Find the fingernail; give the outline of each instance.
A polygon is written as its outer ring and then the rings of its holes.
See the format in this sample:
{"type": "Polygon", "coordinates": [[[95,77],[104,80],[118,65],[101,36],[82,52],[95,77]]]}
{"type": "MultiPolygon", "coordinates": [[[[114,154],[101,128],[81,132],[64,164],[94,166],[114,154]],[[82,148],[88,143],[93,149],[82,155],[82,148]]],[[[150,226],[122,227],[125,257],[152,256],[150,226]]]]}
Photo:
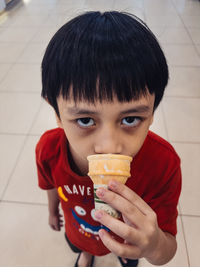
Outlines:
{"type": "Polygon", "coordinates": [[[103,215],[103,212],[99,210],[97,211],[95,211],[95,216],[97,219],[101,219],[103,215]]]}
{"type": "Polygon", "coordinates": [[[105,195],[106,190],[103,188],[99,188],[96,192],[97,196],[102,197],[105,195]]]}
{"type": "Polygon", "coordinates": [[[117,181],[113,180],[109,182],[109,188],[116,189],[118,184],[117,181]]]}

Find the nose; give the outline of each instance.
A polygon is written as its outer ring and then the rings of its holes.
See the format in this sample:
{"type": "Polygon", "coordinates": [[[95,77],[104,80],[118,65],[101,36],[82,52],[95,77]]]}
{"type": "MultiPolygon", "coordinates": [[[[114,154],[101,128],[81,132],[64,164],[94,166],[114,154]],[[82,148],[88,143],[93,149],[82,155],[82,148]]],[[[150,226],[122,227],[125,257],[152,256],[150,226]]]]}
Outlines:
{"type": "Polygon", "coordinates": [[[121,140],[119,135],[115,129],[111,129],[111,127],[105,127],[105,129],[102,129],[99,133],[94,148],[94,152],[98,154],[109,154],[107,153],[116,154],[121,154],[122,152],[122,145],[121,140]]]}

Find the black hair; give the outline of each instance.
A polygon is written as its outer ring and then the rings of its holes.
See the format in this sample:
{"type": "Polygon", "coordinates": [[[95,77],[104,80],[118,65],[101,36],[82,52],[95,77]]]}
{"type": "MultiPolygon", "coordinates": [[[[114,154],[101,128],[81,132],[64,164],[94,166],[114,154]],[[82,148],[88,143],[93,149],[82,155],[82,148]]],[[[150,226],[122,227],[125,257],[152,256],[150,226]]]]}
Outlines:
{"type": "Polygon", "coordinates": [[[156,38],[144,22],[135,16],[131,14],[123,12],[112,11],[110,12],[87,12],[74,18],[61,27],[55,34],[48,45],[42,63],[42,95],[54,108],[59,117],[59,111],[57,105],[57,98],[61,93],[66,100],[72,95],[75,102],[81,100],[91,103],[98,101],[102,102],[103,100],[112,101],[115,95],[120,102],[127,102],[138,99],[149,90],[150,94],[155,94],[154,111],[159,104],[163,96],[164,90],[168,81],[168,66],[164,55],[156,38]]]}

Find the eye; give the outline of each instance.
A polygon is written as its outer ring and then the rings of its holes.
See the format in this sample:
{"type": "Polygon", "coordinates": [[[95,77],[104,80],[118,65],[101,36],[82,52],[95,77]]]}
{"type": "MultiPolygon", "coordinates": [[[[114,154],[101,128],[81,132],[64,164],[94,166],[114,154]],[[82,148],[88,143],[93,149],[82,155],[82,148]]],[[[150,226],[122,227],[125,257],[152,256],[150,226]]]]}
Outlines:
{"type": "Polygon", "coordinates": [[[79,125],[79,126],[84,127],[89,127],[94,125],[94,120],[93,119],[88,117],[89,118],[81,118],[76,120],[79,125]]]}
{"type": "Polygon", "coordinates": [[[127,126],[133,126],[133,127],[138,125],[141,121],[141,118],[137,117],[129,116],[130,117],[126,117],[122,119],[122,124],[126,125],[127,126]]]}
{"type": "Polygon", "coordinates": [[[81,207],[79,206],[75,206],[75,210],[79,215],[84,216],[86,215],[86,211],[81,207]]]}

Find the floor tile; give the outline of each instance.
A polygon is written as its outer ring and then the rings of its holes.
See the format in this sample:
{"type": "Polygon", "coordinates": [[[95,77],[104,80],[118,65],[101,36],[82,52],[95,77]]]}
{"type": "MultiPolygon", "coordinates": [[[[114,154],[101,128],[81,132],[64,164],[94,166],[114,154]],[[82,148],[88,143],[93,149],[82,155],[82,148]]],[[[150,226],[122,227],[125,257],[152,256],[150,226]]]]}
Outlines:
{"type": "Polygon", "coordinates": [[[159,40],[159,42],[166,44],[192,44],[192,43],[191,39],[189,35],[185,29],[173,28],[169,28],[165,27],[161,33],[160,35],[157,35],[159,40]]]}
{"type": "Polygon", "coordinates": [[[38,186],[38,182],[36,165],[35,160],[35,147],[40,137],[38,136],[29,136],[26,141],[23,151],[22,151],[15,169],[13,173],[9,183],[6,191],[3,197],[4,200],[11,201],[17,201],[29,203],[42,203],[47,204],[47,194],[45,190],[41,190],[38,186]]]}
{"type": "Polygon", "coordinates": [[[18,63],[41,64],[46,48],[48,44],[44,43],[40,44],[29,44],[20,56],[19,58],[18,56],[17,63],[18,63]]]}
{"type": "Polygon", "coordinates": [[[159,0],[150,1],[148,0],[144,0],[144,9],[146,14],[155,15],[165,14],[166,15],[176,15],[176,10],[170,0],[161,1],[159,0]]]}
{"type": "Polygon", "coordinates": [[[1,88],[1,83],[3,79],[11,67],[11,64],[0,64],[0,90],[1,88]]]}
{"type": "Polygon", "coordinates": [[[73,266],[75,262],[77,255],[70,250],[64,239],[63,229],[61,232],[52,231],[48,225],[48,210],[47,206],[37,206],[24,204],[6,203],[0,203],[0,234],[1,266],[10,267],[33,267],[37,266],[41,267],[53,267],[58,266],[60,267],[73,266]]]}
{"type": "Polygon", "coordinates": [[[48,14],[40,16],[41,15],[25,15],[23,16],[19,14],[17,14],[13,19],[11,24],[10,25],[11,29],[13,27],[26,27],[24,28],[31,27],[38,27],[42,26],[43,23],[46,19],[48,15],[48,14]]]}
{"type": "Polygon", "coordinates": [[[188,28],[200,28],[200,24],[199,15],[198,16],[192,15],[181,15],[181,17],[185,26],[188,28]]]}
{"type": "Polygon", "coordinates": [[[57,126],[55,117],[55,113],[53,109],[50,105],[45,102],[43,102],[43,103],[38,114],[36,120],[35,118],[35,122],[32,127],[30,131],[31,134],[35,134],[39,135],[43,134],[46,130],[56,128],[57,126]]]}
{"type": "Polygon", "coordinates": [[[200,27],[199,29],[189,28],[188,30],[190,35],[192,39],[195,44],[200,44],[200,27]]]}
{"type": "Polygon", "coordinates": [[[25,139],[25,136],[15,135],[2,135],[1,133],[0,138],[0,148],[1,146],[0,153],[0,200],[6,187],[11,174],[14,169],[16,163],[21,150],[25,139]]]}
{"type": "Polygon", "coordinates": [[[113,10],[114,2],[114,0],[110,0],[110,1],[105,0],[95,1],[95,2],[92,0],[85,0],[84,7],[87,10],[95,10],[100,11],[113,10]]]}
{"type": "Polygon", "coordinates": [[[85,1],[79,0],[75,1],[69,0],[71,1],[67,0],[69,1],[61,1],[57,2],[56,6],[51,10],[50,14],[54,16],[65,16],[68,21],[68,17],[73,17],[77,15],[78,15],[83,12],[84,8],[85,1]]]}
{"type": "MultiPolygon", "coordinates": [[[[186,246],[185,244],[183,230],[181,221],[180,217],[178,217],[177,224],[178,233],[177,236],[177,244],[178,246],[177,251],[175,256],[170,262],[163,266],[170,267],[179,267],[177,266],[185,267],[189,267],[188,261],[187,259],[187,255],[186,246]]],[[[146,260],[142,259],[138,267],[149,267],[154,266],[147,262],[146,260]]]]}
{"type": "Polygon", "coordinates": [[[42,87],[41,82],[41,74],[40,65],[34,64],[36,65],[26,64],[16,64],[10,69],[4,79],[0,84],[0,90],[4,91],[8,91],[29,92],[40,92],[42,87]]]}
{"type": "Polygon", "coordinates": [[[182,214],[191,215],[196,215],[200,216],[200,205],[199,207],[200,199],[200,190],[199,192],[200,184],[199,176],[200,170],[199,160],[200,156],[200,144],[172,143],[181,159],[182,177],[182,191],[180,199],[181,210],[182,214]]]}
{"type": "Polygon", "coordinates": [[[197,53],[193,45],[180,45],[166,44],[162,44],[162,47],[163,49],[168,62],[170,65],[181,66],[200,66],[200,58],[197,53]]]}
{"type": "Polygon", "coordinates": [[[170,66],[169,69],[170,76],[169,83],[166,89],[165,95],[168,96],[179,96],[196,97],[200,97],[200,92],[199,88],[200,80],[200,68],[198,67],[176,67],[170,66]]]}
{"type": "Polygon", "coordinates": [[[193,267],[199,267],[199,260],[200,242],[200,217],[185,217],[184,215],[183,220],[185,233],[188,251],[189,252],[189,256],[190,266],[193,267]]]}
{"type": "Polygon", "coordinates": [[[40,97],[38,94],[28,93],[27,94],[23,93],[0,93],[0,122],[1,120],[0,129],[0,133],[8,133],[27,134],[32,124],[38,110],[41,102],[40,97]]]}
{"type": "Polygon", "coordinates": [[[169,27],[180,28],[184,28],[184,26],[179,16],[170,14],[167,15],[163,14],[157,14],[156,16],[145,12],[147,25],[151,28],[152,27],[169,27]]]}
{"type": "Polygon", "coordinates": [[[174,3],[177,11],[180,15],[181,14],[193,16],[200,16],[200,14],[199,1],[179,1],[173,0],[174,3]]]}
{"type": "Polygon", "coordinates": [[[14,32],[12,28],[8,28],[3,31],[0,35],[0,43],[2,42],[23,43],[27,43],[31,40],[38,30],[37,28],[32,28],[26,27],[28,28],[15,28],[14,32]]]}
{"type": "MultiPolygon", "coordinates": [[[[50,14],[46,20],[43,24],[42,28],[41,29],[45,28],[47,27],[48,29],[51,28],[58,30],[60,27],[64,25],[64,24],[75,16],[72,11],[71,13],[67,14],[50,14]]],[[[77,11],[77,13],[82,13],[79,11],[77,11]]],[[[38,34],[40,34],[39,31],[38,34]]]]}
{"type": "Polygon", "coordinates": [[[145,21],[145,17],[144,13],[142,9],[134,6],[128,5],[124,5],[123,3],[122,1],[122,3],[123,5],[117,5],[119,4],[115,5],[117,4],[114,5],[114,10],[121,12],[127,12],[133,14],[133,15],[138,17],[142,20],[145,21]]]}
{"type": "Polygon", "coordinates": [[[198,52],[198,53],[200,57],[200,45],[196,45],[196,48],[198,52]]]}
{"type": "Polygon", "coordinates": [[[116,256],[113,254],[108,254],[108,255],[101,257],[95,257],[95,262],[94,267],[108,267],[112,266],[117,267],[121,267],[121,265],[117,257],[118,256],[116,256]]]}
{"type": "Polygon", "coordinates": [[[114,3],[114,10],[115,8],[119,9],[122,9],[123,11],[124,7],[128,6],[127,7],[131,6],[129,7],[134,7],[140,9],[142,11],[144,8],[144,4],[143,2],[145,1],[139,0],[125,0],[123,1],[119,0],[115,0],[114,3]]]}
{"type": "Polygon", "coordinates": [[[169,139],[170,141],[193,142],[200,142],[200,134],[199,136],[200,128],[199,120],[200,114],[200,99],[196,98],[181,98],[165,97],[163,104],[164,110],[164,114],[168,131],[169,139]]]}
{"type": "Polygon", "coordinates": [[[46,27],[40,28],[32,39],[31,41],[32,45],[34,43],[43,43],[48,44],[51,39],[58,29],[59,28],[52,25],[52,27],[46,27]]]}
{"type": "Polygon", "coordinates": [[[15,45],[8,43],[0,43],[0,52],[1,50],[0,57],[0,64],[3,63],[15,63],[17,59],[23,51],[25,49],[26,45],[27,44],[15,44],[15,45]]]}
{"type": "Polygon", "coordinates": [[[150,128],[150,130],[154,132],[160,136],[167,140],[167,134],[164,120],[162,108],[161,103],[160,105],[156,110],[154,114],[154,119],[153,123],[150,128]]]}

